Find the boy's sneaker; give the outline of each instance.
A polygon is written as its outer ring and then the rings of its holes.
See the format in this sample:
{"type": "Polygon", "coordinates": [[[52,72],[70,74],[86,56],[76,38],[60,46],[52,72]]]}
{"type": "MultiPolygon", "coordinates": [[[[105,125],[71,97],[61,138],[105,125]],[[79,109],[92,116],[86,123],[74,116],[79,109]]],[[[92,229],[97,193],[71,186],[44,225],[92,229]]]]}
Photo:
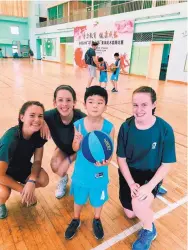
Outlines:
{"type": "Polygon", "coordinates": [[[132,246],[132,250],[149,250],[152,242],[157,236],[156,228],[155,227],[154,222],[152,225],[152,231],[151,231],[144,229],[141,230],[138,235],[138,239],[134,242],[132,246]]]}
{"type": "Polygon", "coordinates": [[[80,226],[81,224],[80,219],[73,219],[69,225],[65,232],[65,238],[68,239],[72,239],[74,236],[77,230],[80,226]]]}
{"type": "Polygon", "coordinates": [[[158,188],[157,193],[157,195],[161,195],[161,196],[166,194],[167,192],[167,191],[162,185],[158,188]]]}
{"type": "Polygon", "coordinates": [[[113,92],[114,92],[115,88],[114,88],[110,91],[113,92]]]}
{"type": "Polygon", "coordinates": [[[8,213],[8,211],[5,204],[1,204],[0,207],[0,219],[3,219],[7,217],[8,213]]]}
{"type": "Polygon", "coordinates": [[[65,195],[66,191],[66,186],[68,182],[68,175],[64,175],[66,176],[62,177],[58,184],[55,194],[56,198],[59,199],[63,197],[65,195]]]}
{"type": "Polygon", "coordinates": [[[95,219],[94,217],[93,222],[93,231],[95,235],[96,238],[98,239],[102,239],[104,237],[104,233],[101,221],[99,220],[101,219],[95,219]]]}

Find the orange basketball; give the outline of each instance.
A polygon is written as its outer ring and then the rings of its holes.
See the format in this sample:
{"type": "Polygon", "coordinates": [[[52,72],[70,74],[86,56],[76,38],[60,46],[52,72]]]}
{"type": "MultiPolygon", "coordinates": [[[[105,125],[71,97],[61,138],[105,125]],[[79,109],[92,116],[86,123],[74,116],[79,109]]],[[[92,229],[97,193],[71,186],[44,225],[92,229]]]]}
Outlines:
{"type": "Polygon", "coordinates": [[[113,72],[115,72],[116,68],[115,64],[111,64],[110,66],[110,70],[113,72]]]}

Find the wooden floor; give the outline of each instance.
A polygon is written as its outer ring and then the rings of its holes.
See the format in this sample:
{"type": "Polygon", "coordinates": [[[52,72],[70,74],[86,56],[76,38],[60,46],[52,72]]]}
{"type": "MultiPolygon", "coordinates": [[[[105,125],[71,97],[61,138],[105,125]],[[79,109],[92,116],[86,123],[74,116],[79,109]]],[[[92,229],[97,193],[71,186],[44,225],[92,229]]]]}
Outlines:
{"type": "MultiPolygon", "coordinates": [[[[37,190],[38,203],[36,207],[30,208],[22,207],[19,195],[13,191],[11,197],[7,203],[9,211],[9,216],[4,220],[0,220],[0,250],[9,249],[26,250],[24,249],[56,250],[65,249],[69,250],[110,249],[116,250],[131,249],[131,244],[136,238],[136,232],[139,228],[138,219],[130,220],[125,218],[118,199],[118,180],[116,160],[114,155],[112,163],[109,168],[110,178],[109,192],[110,198],[104,207],[102,215],[102,221],[104,226],[105,236],[104,241],[98,241],[93,237],[91,224],[92,220],[92,207],[88,204],[84,207],[82,215],[82,224],[78,233],[75,238],[69,241],[64,239],[64,232],[73,215],[73,200],[68,194],[59,201],[54,197],[54,193],[58,177],[52,173],[49,163],[55,145],[50,141],[45,146],[43,166],[48,172],[50,176],[50,184],[44,189],[37,190]]],[[[154,205],[154,210],[156,213],[156,225],[158,232],[158,236],[152,245],[151,250],[174,250],[187,249],[187,220],[186,222],[187,212],[186,205],[187,199],[186,193],[187,185],[186,174],[187,130],[186,114],[187,110],[187,86],[182,84],[161,82],[154,80],[146,80],[145,78],[121,75],[119,83],[119,93],[110,93],[111,85],[108,86],[109,94],[109,104],[106,112],[105,117],[115,124],[116,132],[116,140],[118,131],[121,124],[125,119],[131,115],[131,96],[134,89],[142,85],[148,85],[153,87],[157,92],[158,98],[157,113],[174,127],[176,142],[177,162],[164,182],[164,186],[169,190],[163,199],[156,198],[154,205]]],[[[87,80],[87,70],[74,69],[73,67],[69,66],[64,67],[59,64],[47,62],[35,61],[32,63],[27,60],[20,60],[4,59],[0,61],[0,136],[11,126],[16,125],[19,108],[27,100],[39,100],[44,104],[46,109],[52,108],[53,93],[56,87],[61,84],[71,84],[76,90],[78,99],[77,106],[83,109],[83,98],[87,80]]],[[[72,167],[68,172],[71,176],[72,167]]]]}

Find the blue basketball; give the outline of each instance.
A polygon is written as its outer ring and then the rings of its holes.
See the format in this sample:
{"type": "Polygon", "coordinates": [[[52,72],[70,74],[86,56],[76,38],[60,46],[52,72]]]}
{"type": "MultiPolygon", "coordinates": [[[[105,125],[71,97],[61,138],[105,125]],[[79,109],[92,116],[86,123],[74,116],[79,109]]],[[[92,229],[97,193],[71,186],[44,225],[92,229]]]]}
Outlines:
{"type": "Polygon", "coordinates": [[[105,133],[100,131],[95,130],[87,134],[84,138],[82,144],[82,152],[84,156],[88,161],[92,163],[96,163],[97,161],[101,162],[104,160],[108,160],[111,156],[113,152],[113,143],[111,137],[105,133]]]}

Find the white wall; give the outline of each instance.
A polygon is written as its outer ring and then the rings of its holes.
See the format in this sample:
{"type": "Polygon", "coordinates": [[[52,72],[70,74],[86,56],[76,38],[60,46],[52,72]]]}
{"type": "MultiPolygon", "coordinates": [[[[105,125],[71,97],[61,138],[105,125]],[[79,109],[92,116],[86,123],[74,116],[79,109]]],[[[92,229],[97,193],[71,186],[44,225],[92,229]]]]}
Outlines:
{"type": "Polygon", "coordinates": [[[182,81],[186,82],[186,72],[184,72],[184,67],[185,59],[187,51],[186,44],[186,37],[184,38],[182,34],[186,29],[187,21],[187,12],[186,14],[187,4],[185,3],[181,3],[179,4],[175,4],[142,10],[115,15],[92,19],[63,24],[40,28],[35,28],[33,39],[34,40],[37,38],[50,38],[57,37],[57,42],[56,46],[57,50],[57,56],[53,58],[46,57],[46,60],[51,60],[60,62],[60,57],[58,53],[58,49],[59,39],[61,37],[73,36],[73,31],[76,26],[88,25],[97,20],[108,23],[109,18],[117,21],[124,19],[135,19],[135,32],[148,32],[161,31],[174,30],[174,39],[172,44],[167,75],[167,80],[171,80],[182,81]]]}
{"type": "Polygon", "coordinates": [[[186,56],[188,52],[187,47],[187,40],[188,36],[184,36],[187,30],[187,20],[183,19],[185,20],[179,20],[176,24],[174,36],[174,40],[172,44],[171,49],[169,60],[169,64],[167,74],[167,79],[169,80],[173,80],[178,81],[187,82],[187,74],[188,72],[184,72],[184,68],[186,56]]]}

